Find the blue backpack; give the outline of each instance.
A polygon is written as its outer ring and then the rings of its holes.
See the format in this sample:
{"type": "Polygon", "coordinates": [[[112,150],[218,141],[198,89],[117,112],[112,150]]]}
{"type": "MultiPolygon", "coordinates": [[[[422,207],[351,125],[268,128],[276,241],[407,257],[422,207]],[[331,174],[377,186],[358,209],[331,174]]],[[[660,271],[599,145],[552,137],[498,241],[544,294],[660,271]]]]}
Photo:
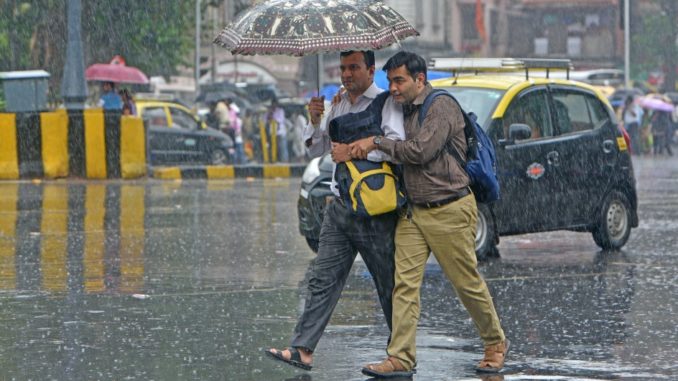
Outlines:
{"type": "Polygon", "coordinates": [[[420,127],[430,106],[435,98],[442,95],[448,96],[459,105],[461,111],[465,122],[464,130],[467,146],[467,160],[465,164],[461,157],[454,147],[449,144],[446,146],[448,152],[457,160],[467,173],[470,179],[470,186],[477,201],[481,203],[489,203],[500,199],[500,189],[496,173],[496,157],[494,148],[491,141],[482,128],[477,122],[477,116],[472,113],[465,113],[455,98],[447,91],[440,89],[434,89],[426,98],[419,112],[418,120],[420,127]]]}

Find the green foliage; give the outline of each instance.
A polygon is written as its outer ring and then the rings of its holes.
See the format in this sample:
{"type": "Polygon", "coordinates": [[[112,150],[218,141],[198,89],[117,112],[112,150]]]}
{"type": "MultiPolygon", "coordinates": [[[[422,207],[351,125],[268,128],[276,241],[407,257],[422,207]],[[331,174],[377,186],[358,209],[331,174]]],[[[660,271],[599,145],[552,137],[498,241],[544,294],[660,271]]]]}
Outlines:
{"type": "Polygon", "coordinates": [[[645,73],[660,69],[665,71],[667,82],[675,81],[675,70],[669,70],[678,66],[678,49],[676,45],[676,39],[678,35],[678,26],[676,25],[678,16],[678,8],[673,0],[657,0],[658,12],[644,14],[640,19],[639,32],[632,36],[631,40],[632,64],[632,73],[645,73]]]}
{"type": "MultiPolygon", "coordinates": [[[[83,0],[82,5],[82,34],[85,65],[102,62],[109,62],[114,55],[118,54],[124,57],[128,65],[138,67],[148,75],[170,75],[175,73],[177,66],[182,65],[193,48],[194,2],[170,0],[83,0]]],[[[66,0],[34,0],[30,1],[0,0],[0,71],[23,70],[41,68],[51,73],[51,91],[56,94],[60,85],[67,44],[66,0]]]]}
{"type": "Polygon", "coordinates": [[[189,1],[175,1],[171,0],[157,1],[117,0],[90,0],[83,3],[83,36],[88,54],[86,58],[87,64],[98,62],[108,62],[116,54],[123,56],[129,65],[137,67],[149,75],[169,75],[175,73],[177,65],[189,63],[184,62],[192,46],[194,19],[194,3],[189,1]]]}

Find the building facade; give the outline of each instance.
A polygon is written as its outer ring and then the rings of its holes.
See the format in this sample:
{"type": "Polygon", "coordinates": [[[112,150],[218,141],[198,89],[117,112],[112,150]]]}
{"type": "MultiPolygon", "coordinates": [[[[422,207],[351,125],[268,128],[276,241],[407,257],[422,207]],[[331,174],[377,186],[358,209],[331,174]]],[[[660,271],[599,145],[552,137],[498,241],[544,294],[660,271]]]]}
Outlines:
{"type": "MultiPolygon", "coordinates": [[[[425,0],[421,1],[403,0],[384,0],[402,15],[422,34],[416,38],[409,38],[402,42],[403,48],[421,54],[427,58],[463,56],[470,57],[532,57],[572,59],[576,69],[620,67],[623,63],[623,32],[621,23],[623,0],[425,0]]],[[[317,64],[315,56],[306,58],[254,56],[234,57],[228,52],[212,44],[212,39],[221,28],[234,18],[236,11],[246,4],[248,0],[213,0],[203,16],[203,34],[201,50],[201,83],[224,81],[258,83],[272,82],[292,94],[299,94],[315,87],[317,64]]],[[[323,57],[323,77],[325,82],[339,82],[338,55],[328,54],[323,57]]],[[[399,49],[396,45],[376,52],[378,66],[399,49]]]]}

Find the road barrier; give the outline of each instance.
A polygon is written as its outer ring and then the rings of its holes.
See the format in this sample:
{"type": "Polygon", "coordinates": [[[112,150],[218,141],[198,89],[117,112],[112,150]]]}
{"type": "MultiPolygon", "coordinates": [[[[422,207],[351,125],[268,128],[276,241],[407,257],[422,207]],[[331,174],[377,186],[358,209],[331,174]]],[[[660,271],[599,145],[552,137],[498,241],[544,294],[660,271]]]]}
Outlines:
{"type": "Polygon", "coordinates": [[[0,179],[46,178],[51,179],[71,176],[92,179],[122,178],[131,179],[149,175],[159,179],[187,179],[192,178],[221,179],[251,177],[271,178],[282,177],[297,177],[303,174],[305,164],[268,164],[277,158],[276,125],[272,126],[271,147],[267,141],[264,122],[260,121],[261,142],[264,165],[242,165],[171,167],[160,167],[148,169],[146,148],[146,132],[141,118],[121,115],[117,112],[104,111],[100,109],[88,109],[81,112],[67,112],[62,109],[53,112],[31,113],[0,113],[0,179]]]}
{"type": "Polygon", "coordinates": [[[94,179],[117,178],[137,178],[146,175],[146,155],[145,132],[141,118],[128,116],[122,116],[118,113],[103,112],[99,109],[91,109],[84,112],[85,147],[86,177],[94,179]]]}
{"type": "Polygon", "coordinates": [[[142,120],[136,117],[123,116],[115,112],[105,112],[100,109],[88,109],[81,114],[85,125],[79,134],[77,116],[71,119],[65,110],[37,113],[0,113],[0,179],[39,178],[57,178],[72,175],[94,179],[117,178],[137,178],[146,175],[145,131],[142,120]],[[82,174],[78,168],[84,168],[82,174]]]}
{"type": "Polygon", "coordinates": [[[300,177],[305,169],[305,164],[301,163],[299,164],[288,164],[255,165],[237,166],[228,165],[222,166],[196,166],[174,167],[167,167],[155,168],[151,170],[151,177],[159,179],[218,179],[247,178],[251,177],[258,178],[277,178],[300,177]]]}
{"type": "Polygon", "coordinates": [[[68,117],[64,110],[55,112],[33,113],[20,113],[14,114],[0,113],[0,179],[12,179],[36,177],[43,177],[52,178],[68,176],[68,148],[67,135],[68,117]]]}

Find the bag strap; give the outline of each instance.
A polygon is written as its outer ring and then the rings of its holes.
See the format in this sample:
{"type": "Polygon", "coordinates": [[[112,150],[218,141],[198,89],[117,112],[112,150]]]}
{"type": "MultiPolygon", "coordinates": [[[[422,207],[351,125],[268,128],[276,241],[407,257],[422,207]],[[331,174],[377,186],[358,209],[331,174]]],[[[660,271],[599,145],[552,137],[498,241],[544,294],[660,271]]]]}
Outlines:
{"type": "Polygon", "coordinates": [[[370,107],[379,108],[377,109],[382,110],[385,104],[386,99],[389,97],[390,93],[389,91],[383,91],[374,98],[370,104],[369,108],[370,107]]]}
{"type": "MultiPolygon", "coordinates": [[[[426,97],[419,111],[418,118],[419,126],[421,126],[431,105],[436,97],[441,96],[447,96],[453,100],[458,105],[463,117],[464,123],[464,132],[467,143],[467,152],[476,147],[471,147],[471,144],[475,144],[475,133],[472,122],[467,114],[463,110],[454,96],[447,91],[442,89],[433,89],[426,97]],[[469,141],[469,136],[473,136],[474,138],[473,142],[469,141]]],[[[457,150],[451,143],[447,142],[445,146],[447,152],[454,157],[460,166],[464,167],[465,162],[457,150]]]]}

